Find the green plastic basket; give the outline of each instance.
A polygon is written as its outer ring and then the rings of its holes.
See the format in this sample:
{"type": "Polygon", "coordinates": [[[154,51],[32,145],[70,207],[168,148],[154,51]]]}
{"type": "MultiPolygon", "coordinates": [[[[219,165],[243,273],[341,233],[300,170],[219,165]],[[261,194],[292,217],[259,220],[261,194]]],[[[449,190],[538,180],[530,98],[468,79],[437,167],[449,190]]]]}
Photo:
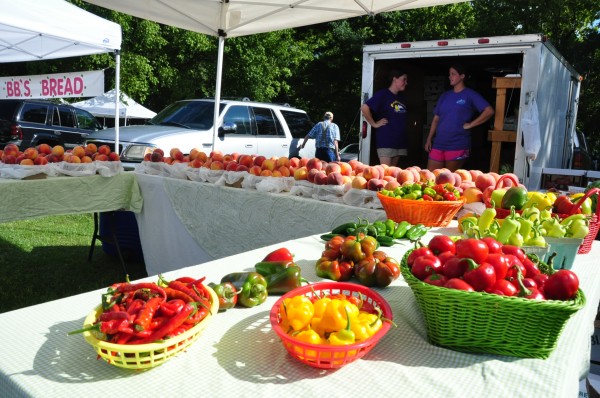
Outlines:
{"type": "Polygon", "coordinates": [[[509,297],[481,292],[469,292],[430,285],[421,281],[411,274],[406,258],[413,250],[409,250],[402,259],[401,272],[405,280],[411,288],[424,317],[430,342],[435,345],[462,352],[494,354],[530,358],[548,358],[555,348],[559,337],[569,318],[585,305],[585,295],[580,289],[575,299],[567,301],[548,300],[544,301],[532,300],[519,297],[509,297]]]}

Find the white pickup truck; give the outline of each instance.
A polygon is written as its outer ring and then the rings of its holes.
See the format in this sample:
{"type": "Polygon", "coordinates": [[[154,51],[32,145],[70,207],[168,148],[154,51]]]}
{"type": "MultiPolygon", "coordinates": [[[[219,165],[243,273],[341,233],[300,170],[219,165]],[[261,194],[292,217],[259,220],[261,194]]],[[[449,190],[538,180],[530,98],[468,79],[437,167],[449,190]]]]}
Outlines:
{"type": "MultiPolygon", "coordinates": [[[[214,141],[214,149],[224,153],[255,154],[270,157],[274,156],[301,157],[314,157],[315,151],[314,140],[309,140],[304,149],[300,149],[303,139],[313,126],[306,112],[291,106],[247,101],[222,100],[220,104],[218,123],[218,134],[214,141]]],[[[194,147],[209,154],[213,147],[213,133],[214,101],[206,98],[196,100],[184,100],[173,103],[159,113],[145,125],[123,127],[119,128],[119,153],[125,169],[131,170],[142,161],[146,153],[152,152],[156,148],[161,148],[166,154],[173,148],[178,148],[187,155],[194,147]]],[[[107,144],[113,148],[115,143],[115,129],[106,129],[89,135],[85,143],[107,144]]]]}

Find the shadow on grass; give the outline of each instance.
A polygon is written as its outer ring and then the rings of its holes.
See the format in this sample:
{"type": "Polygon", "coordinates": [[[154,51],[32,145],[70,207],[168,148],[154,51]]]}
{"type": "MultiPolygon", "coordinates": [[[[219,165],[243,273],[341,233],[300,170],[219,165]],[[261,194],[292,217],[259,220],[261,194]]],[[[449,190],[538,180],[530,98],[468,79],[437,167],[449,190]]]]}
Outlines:
{"type": "MultiPolygon", "coordinates": [[[[118,257],[109,255],[104,252],[100,243],[95,246],[92,258],[88,263],[89,246],[42,246],[33,248],[32,252],[27,252],[18,247],[0,239],[0,275],[2,275],[2,289],[0,289],[0,313],[107,287],[114,283],[126,280],[123,268],[118,257]]],[[[130,280],[142,278],[147,276],[143,259],[139,255],[124,250],[123,254],[130,280]]]]}

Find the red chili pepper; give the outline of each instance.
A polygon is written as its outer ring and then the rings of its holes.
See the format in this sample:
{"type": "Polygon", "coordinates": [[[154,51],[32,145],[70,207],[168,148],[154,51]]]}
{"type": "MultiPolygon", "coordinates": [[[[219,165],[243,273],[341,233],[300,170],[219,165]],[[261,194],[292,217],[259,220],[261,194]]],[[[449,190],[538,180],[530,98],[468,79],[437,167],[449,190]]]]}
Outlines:
{"type": "Polygon", "coordinates": [[[102,322],[112,320],[122,320],[124,319],[129,320],[130,318],[130,314],[124,311],[110,311],[108,312],[104,312],[100,315],[98,319],[102,322]]]}
{"type": "Polygon", "coordinates": [[[149,301],[145,303],[144,307],[140,310],[134,321],[134,323],[136,330],[140,331],[148,329],[156,311],[160,305],[164,300],[160,297],[152,297],[149,301]]]}
{"type": "Polygon", "coordinates": [[[179,299],[175,299],[165,302],[161,303],[157,313],[163,315],[167,317],[172,317],[182,309],[186,302],[186,301],[179,299]]]}
{"type": "Polygon", "coordinates": [[[166,294],[163,288],[152,282],[143,282],[141,283],[137,283],[133,284],[129,283],[122,283],[114,285],[114,290],[119,293],[133,292],[144,289],[154,292],[158,294],[166,301],[166,294]]]}
{"type": "Polygon", "coordinates": [[[164,338],[168,334],[172,332],[186,321],[196,308],[195,303],[187,303],[180,312],[171,318],[160,327],[154,331],[151,335],[144,338],[133,340],[132,339],[131,344],[146,344],[151,343],[164,338]]]}
{"type": "Polygon", "coordinates": [[[144,307],[145,303],[142,299],[136,299],[131,302],[127,308],[127,312],[131,315],[135,315],[144,307]]]}
{"type": "Polygon", "coordinates": [[[179,290],[173,289],[174,288],[165,287],[164,289],[167,294],[167,299],[170,300],[179,299],[185,302],[193,302],[194,300],[191,296],[179,290]]]}

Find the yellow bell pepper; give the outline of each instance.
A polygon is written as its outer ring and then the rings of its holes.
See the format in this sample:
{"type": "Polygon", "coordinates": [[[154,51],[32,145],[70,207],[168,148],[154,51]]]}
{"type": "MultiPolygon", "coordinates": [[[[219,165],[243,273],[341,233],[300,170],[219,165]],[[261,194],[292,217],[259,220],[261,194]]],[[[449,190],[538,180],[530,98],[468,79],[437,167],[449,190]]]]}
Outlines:
{"type": "MultiPolygon", "coordinates": [[[[292,337],[293,337],[301,342],[315,345],[324,344],[324,342],[320,335],[315,331],[309,328],[298,332],[292,332],[292,337]]],[[[294,345],[294,351],[299,354],[300,358],[317,358],[317,350],[307,349],[298,345],[294,345]]]]}
{"type": "Polygon", "coordinates": [[[525,209],[533,207],[540,209],[538,210],[543,210],[551,207],[554,202],[555,196],[553,200],[550,196],[549,193],[545,193],[534,191],[529,198],[527,202],[523,205],[522,209],[525,209]]]}
{"type": "Polygon", "coordinates": [[[312,328],[316,330],[321,335],[342,330],[346,326],[350,319],[356,318],[358,316],[359,310],[357,306],[346,300],[334,299],[327,303],[321,317],[317,319],[317,315],[315,314],[311,323],[312,328]]]}
{"type": "Polygon", "coordinates": [[[344,310],[346,314],[346,327],[338,331],[334,332],[329,335],[328,342],[333,345],[349,345],[355,343],[356,339],[355,333],[352,331],[351,326],[353,322],[351,320],[351,316],[349,312],[348,306],[344,306],[344,310]]]}
{"type": "Polygon", "coordinates": [[[362,341],[367,339],[372,336],[380,330],[383,325],[381,318],[381,311],[379,311],[379,314],[374,314],[362,311],[361,310],[356,320],[352,324],[351,328],[355,335],[356,341],[362,341]]]}
{"type": "Polygon", "coordinates": [[[284,319],[294,331],[299,331],[307,327],[310,323],[315,311],[313,304],[309,298],[303,295],[298,295],[284,300],[281,305],[283,307],[279,310],[283,315],[284,319]]]}

